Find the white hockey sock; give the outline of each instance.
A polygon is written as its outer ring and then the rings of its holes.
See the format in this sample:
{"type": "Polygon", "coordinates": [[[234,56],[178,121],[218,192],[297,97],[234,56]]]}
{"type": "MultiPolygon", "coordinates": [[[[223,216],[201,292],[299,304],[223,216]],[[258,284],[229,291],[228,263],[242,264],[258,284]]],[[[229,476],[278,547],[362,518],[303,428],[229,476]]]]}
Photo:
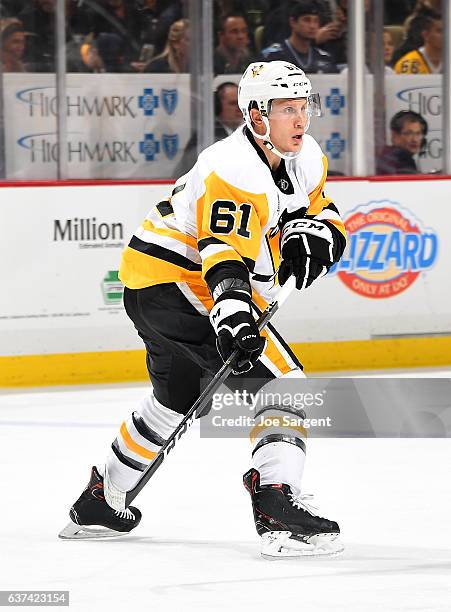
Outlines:
{"type": "Polygon", "coordinates": [[[260,484],[288,484],[296,495],[300,494],[302,478],[305,460],[306,446],[306,431],[303,425],[304,411],[290,406],[274,405],[260,409],[255,416],[256,424],[250,434],[253,450],[252,456],[255,469],[260,472],[260,484]]]}
{"type": "Polygon", "coordinates": [[[172,433],[184,416],[175,412],[161,404],[155,397],[152,391],[140,404],[138,408],[121,427],[118,435],[112,445],[112,449],[107,457],[106,466],[110,478],[114,485],[123,491],[127,491],[134,487],[143,471],[153,460],[164,442],[172,433]]]}
{"type": "Polygon", "coordinates": [[[301,484],[305,461],[306,456],[303,450],[297,446],[286,442],[280,441],[266,444],[257,449],[253,455],[253,462],[255,469],[259,471],[260,475],[260,484],[288,484],[295,495],[299,495],[301,491],[301,484]]]}

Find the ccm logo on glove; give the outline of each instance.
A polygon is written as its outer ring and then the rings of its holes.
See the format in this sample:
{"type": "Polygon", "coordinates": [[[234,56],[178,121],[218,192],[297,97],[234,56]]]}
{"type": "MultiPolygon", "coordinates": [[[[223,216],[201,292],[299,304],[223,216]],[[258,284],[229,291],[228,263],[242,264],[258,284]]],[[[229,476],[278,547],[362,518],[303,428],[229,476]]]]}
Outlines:
{"type": "Polygon", "coordinates": [[[296,289],[304,289],[308,287],[318,278],[325,275],[334,261],[334,254],[336,250],[336,240],[332,231],[326,224],[321,221],[306,219],[299,219],[285,223],[282,230],[281,243],[281,250],[282,260],[278,274],[279,282],[282,286],[291,275],[296,276],[296,289]]]}

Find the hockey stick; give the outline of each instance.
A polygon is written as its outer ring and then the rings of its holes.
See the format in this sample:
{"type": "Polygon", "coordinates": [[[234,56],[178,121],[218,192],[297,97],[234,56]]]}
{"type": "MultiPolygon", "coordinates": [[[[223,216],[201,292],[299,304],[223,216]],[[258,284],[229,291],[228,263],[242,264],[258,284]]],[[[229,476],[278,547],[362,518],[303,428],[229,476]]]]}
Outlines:
{"type": "MultiPolygon", "coordinates": [[[[205,409],[216,391],[231,372],[232,368],[230,364],[236,357],[238,353],[238,348],[230,356],[204,390],[177,427],[162,447],[152,462],[142,474],[135,486],[125,494],[125,507],[128,507],[160,466],[175,446],[178,441],[195,421],[196,415],[201,418],[205,409]]],[[[296,286],[296,278],[292,275],[280,290],[275,299],[260,316],[257,321],[257,326],[260,331],[264,328],[285,301],[296,286]]]]}

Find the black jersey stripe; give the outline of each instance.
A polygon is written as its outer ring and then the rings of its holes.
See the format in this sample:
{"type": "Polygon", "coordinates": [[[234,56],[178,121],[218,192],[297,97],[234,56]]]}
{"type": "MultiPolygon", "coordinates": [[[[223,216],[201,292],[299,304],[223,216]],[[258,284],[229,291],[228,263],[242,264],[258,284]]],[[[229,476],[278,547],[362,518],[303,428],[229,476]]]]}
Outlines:
{"type": "Polygon", "coordinates": [[[164,217],[170,215],[174,213],[174,211],[172,206],[168,200],[164,200],[162,201],[156,205],[156,207],[162,217],[164,217]]]}
{"type": "Polygon", "coordinates": [[[179,185],[174,188],[171,194],[171,197],[176,195],[178,193],[185,189],[186,183],[179,185]]]}
{"type": "Polygon", "coordinates": [[[267,323],[267,327],[271,333],[272,333],[287,352],[290,356],[296,365],[302,370],[304,369],[302,364],[292,350],[288,344],[271,323],[267,323]]]}
{"type": "Polygon", "coordinates": [[[328,210],[328,209],[333,211],[339,214],[338,208],[336,206],[333,202],[331,202],[322,210],[328,210]]]}
{"type": "Polygon", "coordinates": [[[118,444],[117,439],[115,439],[111,446],[114,453],[120,462],[128,467],[138,471],[143,472],[147,467],[147,465],[143,464],[125,456],[121,451],[118,444]]]}
{"type": "Polygon", "coordinates": [[[201,264],[196,263],[176,252],[156,244],[144,242],[135,236],[133,236],[129,244],[129,247],[142,253],[165,261],[190,271],[197,271],[201,272],[202,268],[201,264]]]}
{"type": "Polygon", "coordinates": [[[158,446],[163,446],[165,440],[157,433],[153,430],[146,424],[144,420],[137,412],[132,412],[132,420],[135,427],[139,434],[148,441],[158,446]]]}
{"type": "Polygon", "coordinates": [[[274,279],[274,276],[272,275],[266,275],[256,274],[252,274],[252,280],[254,280],[258,282],[269,282],[274,279]]]}
{"type": "Polygon", "coordinates": [[[224,245],[229,246],[223,241],[219,239],[212,237],[208,237],[210,238],[205,238],[198,241],[198,246],[199,252],[211,245],[224,245]]]}
{"type": "Polygon", "coordinates": [[[255,261],[249,258],[242,256],[241,256],[246,266],[250,272],[253,272],[255,265],[255,261]]]}
{"type": "MultiPolygon", "coordinates": [[[[329,205],[323,208],[320,212],[328,211],[329,210],[334,212],[338,214],[339,216],[339,212],[337,208],[334,203],[330,203],[329,205]]],[[[305,218],[310,219],[316,219],[317,217],[318,212],[317,214],[311,215],[305,215],[305,218]]],[[[319,220],[323,221],[325,220],[321,219],[319,220]]]]}

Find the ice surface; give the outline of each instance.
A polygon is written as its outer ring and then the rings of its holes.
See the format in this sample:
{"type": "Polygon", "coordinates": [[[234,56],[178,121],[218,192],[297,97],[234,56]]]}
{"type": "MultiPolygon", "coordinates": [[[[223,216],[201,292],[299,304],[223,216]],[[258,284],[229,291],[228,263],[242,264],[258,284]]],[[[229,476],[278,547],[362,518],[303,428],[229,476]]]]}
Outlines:
{"type": "Polygon", "coordinates": [[[197,424],[183,439],[135,502],[144,514],[138,530],[120,541],[60,541],[56,535],[68,521],[67,511],[88,480],[91,464],[102,461],[118,428],[146,392],[146,387],[114,387],[13,393],[0,395],[0,474],[2,486],[0,517],[0,589],[57,589],[70,591],[70,610],[236,611],[333,611],[362,612],[383,611],[449,611],[451,607],[451,439],[364,439],[310,440],[304,490],[315,493],[315,501],[326,516],[340,521],[346,552],[338,558],[267,561],[260,557],[249,498],[241,483],[241,475],[249,466],[249,444],[245,439],[212,440],[200,438],[197,424]]]}

